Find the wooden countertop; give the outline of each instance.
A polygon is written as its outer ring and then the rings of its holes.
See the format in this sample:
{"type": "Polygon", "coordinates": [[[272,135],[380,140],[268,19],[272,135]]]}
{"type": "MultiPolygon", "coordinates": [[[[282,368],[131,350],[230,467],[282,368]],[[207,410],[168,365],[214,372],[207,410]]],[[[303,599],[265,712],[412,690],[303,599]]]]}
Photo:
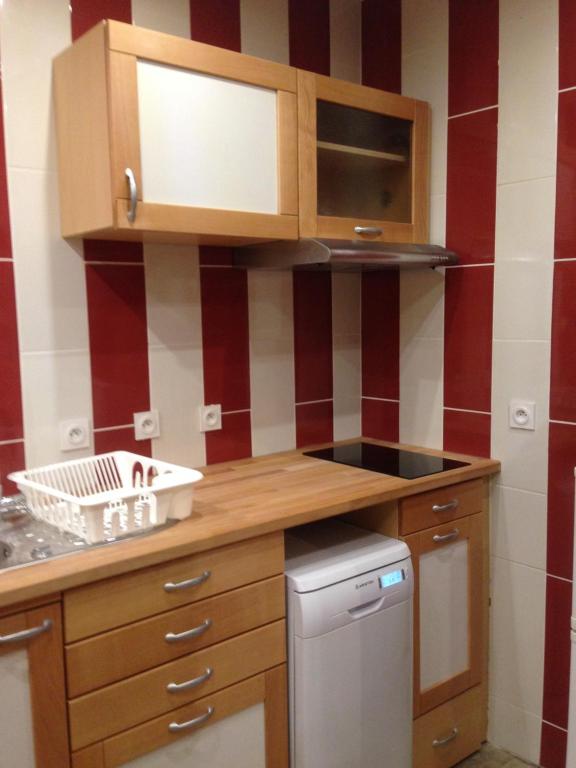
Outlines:
{"type": "Polygon", "coordinates": [[[196,487],[193,512],[190,518],[170,528],[145,536],[10,570],[0,571],[0,608],[53,594],[69,588],[226,544],[449,485],[497,473],[501,467],[498,461],[466,457],[455,454],[363,438],[363,441],[470,461],[469,466],[413,480],[403,479],[303,456],[301,451],[293,451],[211,466],[203,469],[205,477],[196,487]]]}

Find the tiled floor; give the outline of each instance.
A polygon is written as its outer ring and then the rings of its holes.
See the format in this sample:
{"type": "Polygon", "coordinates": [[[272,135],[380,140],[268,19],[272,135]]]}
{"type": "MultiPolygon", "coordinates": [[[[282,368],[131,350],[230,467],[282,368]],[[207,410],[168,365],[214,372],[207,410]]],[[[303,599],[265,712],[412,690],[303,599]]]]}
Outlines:
{"type": "Polygon", "coordinates": [[[457,768],[531,768],[531,764],[526,763],[507,752],[496,748],[489,744],[485,744],[480,751],[458,764],[457,768]]]}

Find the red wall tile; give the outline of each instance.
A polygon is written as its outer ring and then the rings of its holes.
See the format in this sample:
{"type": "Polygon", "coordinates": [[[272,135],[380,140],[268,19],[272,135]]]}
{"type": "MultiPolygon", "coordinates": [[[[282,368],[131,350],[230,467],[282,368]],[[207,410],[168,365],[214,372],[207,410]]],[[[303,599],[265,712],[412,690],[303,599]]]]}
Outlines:
{"type": "Polygon", "coordinates": [[[129,23],[131,22],[131,0],[71,0],[70,4],[71,10],[72,39],[74,40],[83,34],[96,24],[103,19],[112,19],[129,23]]]}
{"type": "Polygon", "coordinates": [[[397,93],[401,93],[401,0],[363,0],[362,5],[362,84],[397,93]]]}
{"type": "Polygon", "coordinates": [[[190,0],[190,13],[191,35],[193,40],[233,50],[240,51],[241,47],[240,16],[240,0],[190,0]]]}
{"type": "Polygon", "coordinates": [[[7,475],[12,472],[21,470],[25,468],[24,444],[21,442],[17,443],[0,444],[0,485],[2,485],[2,494],[9,495],[17,492],[17,488],[12,482],[7,480],[7,475]]]}
{"type": "Polygon", "coordinates": [[[576,258],[576,90],[559,94],[558,109],[557,177],[556,182],[555,257],[560,259],[565,258],[576,258]]]}
{"type": "Polygon", "coordinates": [[[449,114],[454,115],[494,105],[498,103],[498,70],[499,4],[498,0],[450,0],[449,21],[449,114]]]}
{"type": "Polygon", "coordinates": [[[132,423],[133,413],[148,410],[150,406],[147,340],[147,327],[144,270],[139,266],[105,265],[87,265],[86,270],[92,377],[94,427],[99,428],[132,423]]]}
{"type": "Polygon", "coordinates": [[[444,410],[444,450],[467,454],[473,456],[490,457],[491,423],[491,416],[487,414],[479,414],[462,411],[444,410]]]}
{"type": "Polygon", "coordinates": [[[200,246],[199,251],[199,262],[201,266],[233,266],[234,261],[233,256],[233,249],[228,247],[206,246],[200,246]]]}
{"type": "Polygon", "coordinates": [[[567,732],[545,722],[542,723],[542,736],[540,762],[541,768],[566,768],[567,738],[567,732]]]}
{"type": "Polygon", "coordinates": [[[491,411],[492,328],[493,300],[493,266],[478,268],[450,268],[446,270],[445,301],[444,395],[444,405],[450,408],[481,411],[491,411]]]}
{"type": "Polygon", "coordinates": [[[130,426],[129,428],[117,429],[94,433],[95,452],[96,454],[122,450],[131,452],[150,457],[152,456],[152,447],[151,440],[147,440],[137,441],[134,436],[134,429],[130,426]]]}
{"type": "Polygon", "coordinates": [[[205,403],[221,403],[223,412],[250,409],[249,349],[247,276],[245,270],[203,267],[200,272],[202,312],[203,352],[205,403]]]}
{"type": "Polygon", "coordinates": [[[295,380],[295,395],[296,403],[321,400],[332,398],[333,393],[332,348],[332,302],[331,275],[327,272],[295,272],[293,278],[294,334],[295,380]]]}
{"type": "Polygon", "coordinates": [[[447,211],[446,222],[446,244],[458,254],[462,263],[468,264],[494,261],[494,247],[496,191],[497,128],[498,109],[492,109],[448,121],[447,211]]]}
{"type": "Polygon", "coordinates": [[[0,391],[0,441],[18,439],[23,437],[21,388],[15,293],[13,267],[12,262],[0,262],[0,356],[2,381],[0,391]]]}
{"type": "Polygon", "coordinates": [[[399,441],[399,403],[390,401],[374,400],[362,398],[362,436],[367,437],[395,442],[399,441]]]}
{"type": "Polygon", "coordinates": [[[240,459],[250,457],[252,452],[251,441],[251,423],[250,412],[246,412],[223,414],[222,419],[222,429],[220,430],[206,433],[206,454],[207,464],[240,459]]]}
{"type": "Polygon", "coordinates": [[[143,263],[143,247],[141,243],[135,242],[109,241],[103,240],[84,240],[84,244],[83,253],[85,261],[94,262],[120,262],[143,263]]]}
{"type": "Polygon", "coordinates": [[[362,311],[362,394],[368,397],[399,399],[399,272],[385,272],[363,273],[362,278],[362,311]]]}
{"type": "Polygon", "coordinates": [[[574,513],[574,489],[575,485],[574,470],[576,466],[576,426],[563,424],[551,423],[549,430],[548,489],[547,556],[547,573],[567,579],[572,579],[574,513]]]}
{"type": "Polygon", "coordinates": [[[576,49],[574,45],[576,38],[576,3],[572,0],[559,0],[559,88],[562,89],[576,86],[576,49]]]}
{"type": "Polygon", "coordinates": [[[572,590],[571,582],[547,576],[546,603],[545,663],[544,676],[543,720],[563,728],[567,728],[570,667],[570,625],[572,590]]]}
{"type": "Polygon", "coordinates": [[[289,53],[291,65],[303,69],[326,75],[330,75],[330,27],[329,0],[289,0],[289,53]]]}
{"type": "Polygon", "coordinates": [[[550,418],[559,421],[576,422],[576,300],[576,262],[555,262],[554,271],[553,306],[552,321],[551,384],[550,400],[550,418]]]}
{"type": "Polygon", "coordinates": [[[331,400],[323,402],[317,403],[296,404],[296,442],[298,448],[319,443],[329,442],[333,440],[333,402],[331,400]]]}

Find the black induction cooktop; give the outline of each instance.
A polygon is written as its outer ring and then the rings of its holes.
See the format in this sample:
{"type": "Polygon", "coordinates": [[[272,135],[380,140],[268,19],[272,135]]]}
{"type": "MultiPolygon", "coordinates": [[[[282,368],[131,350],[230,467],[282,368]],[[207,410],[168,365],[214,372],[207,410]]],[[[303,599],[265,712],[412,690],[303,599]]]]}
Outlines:
{"type": "Polygon", "coordinates": [[[468,465],[468,463],[426,454],[367,443],[361,443],[348,444],[304,453],[304,455],[402,478],[411,479],[434,474],[468,465]]]}

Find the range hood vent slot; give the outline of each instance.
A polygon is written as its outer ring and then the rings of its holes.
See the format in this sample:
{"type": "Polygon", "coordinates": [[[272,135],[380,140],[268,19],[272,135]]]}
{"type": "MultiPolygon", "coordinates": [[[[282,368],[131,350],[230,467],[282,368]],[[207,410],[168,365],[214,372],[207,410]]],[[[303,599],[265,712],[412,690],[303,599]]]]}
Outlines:
{"type": "Polygon", "coordinates": [[[422,244],[368,242],[353,240],[319,239],[303,239],[296,241],[281,241],[238,247],[234,250],[234,262],[236,266],[255,269],[282,270],[298,269],[309,270],[324,270],[352,272],[380,270],[394,268],[399,269],[447,266],[457,264],[458,258],[455,253],[441,246],[422,244]]]}

